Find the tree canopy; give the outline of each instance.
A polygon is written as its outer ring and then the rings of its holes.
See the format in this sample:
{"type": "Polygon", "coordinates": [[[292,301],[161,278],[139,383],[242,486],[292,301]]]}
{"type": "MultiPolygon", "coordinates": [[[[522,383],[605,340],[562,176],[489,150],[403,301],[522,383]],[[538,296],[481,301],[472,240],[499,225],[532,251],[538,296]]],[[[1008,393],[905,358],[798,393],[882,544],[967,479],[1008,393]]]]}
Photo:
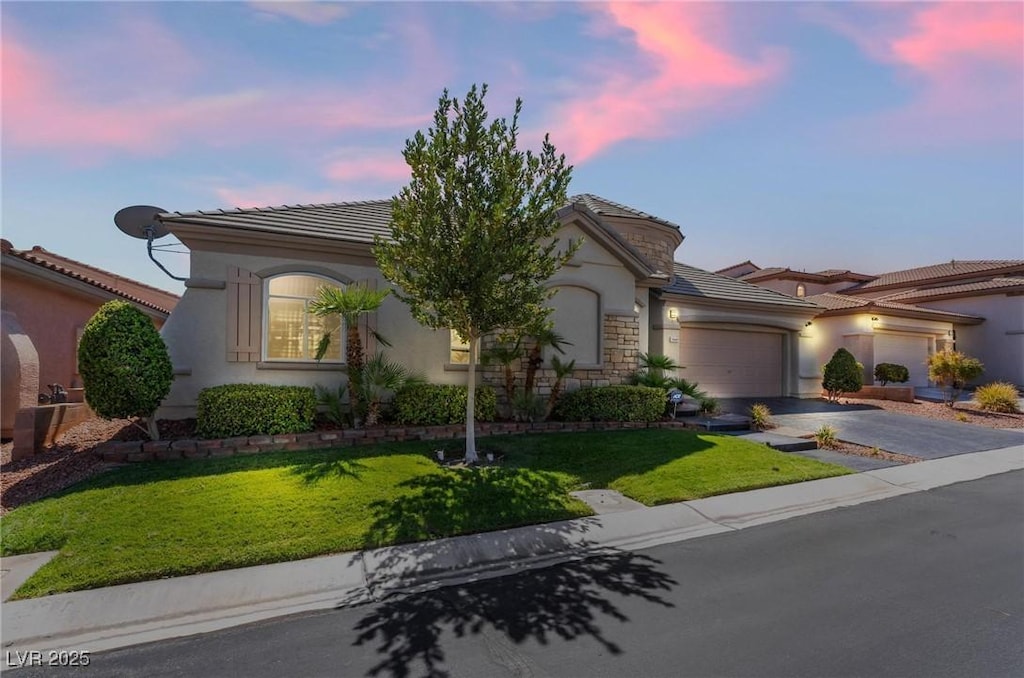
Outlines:
{"type": "Polygon", "coordinates": [[[392,236],[376,239],[374,251],[381,271],[396,287],[393,293],[410,307],[413,316],[423,325],[437,329],[455,329],[470,345],[467,414],[467,461],[476,461],[473,433],[473,390],[480,337],[488,333],[534,326],[551,312],[544,304],[552,296],[545,283],[573,255],[579,243],[561,244],[555,236],[560,227],[557,211],[568,202],[567,190],[572,170],[546,134],[539,154],[518,149],[519,124],[522,101],[517,99],[511,121],[499,117],[489,122],[484,101],[488,86],[473,86],[462,101],[443,91],[430,128],[407,140],[403,154],[413,177],[392,200],[392,236]]]}

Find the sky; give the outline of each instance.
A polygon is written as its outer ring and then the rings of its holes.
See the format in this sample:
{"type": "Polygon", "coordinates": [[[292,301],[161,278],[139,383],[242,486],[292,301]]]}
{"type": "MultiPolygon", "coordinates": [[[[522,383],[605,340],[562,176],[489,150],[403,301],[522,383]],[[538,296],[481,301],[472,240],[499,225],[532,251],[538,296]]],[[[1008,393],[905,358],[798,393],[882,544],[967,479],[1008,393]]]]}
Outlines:
{"type": "MultiPolygon", "coordinates": [[[[516,98],[522,98],[520,147],[537,149],[545,132],[574,167],[570,193],[593,193],[678,223],[686,237],[675,258],[713,271],[744,260],[801,270],[845,269],[874,274],[959,259],[1024,259],[1024,3],[598,3],[16,2],[1,3],[0,212],[3,236],[22,250],[35,245],[175,292],[184,289],[146,259],[145,244],[114,229],[113,214],[124,206],[143,204],[179,211],[391,198],[409,178],[401,152],[407,139],[428,126],[443,89],[462,97],[473,83],[488,83],[487,108],[493,117],[511,117],[516,98]]],[[[187,255],[164,252],[158,256],[176,275],[187,276],[187,255]]]]}

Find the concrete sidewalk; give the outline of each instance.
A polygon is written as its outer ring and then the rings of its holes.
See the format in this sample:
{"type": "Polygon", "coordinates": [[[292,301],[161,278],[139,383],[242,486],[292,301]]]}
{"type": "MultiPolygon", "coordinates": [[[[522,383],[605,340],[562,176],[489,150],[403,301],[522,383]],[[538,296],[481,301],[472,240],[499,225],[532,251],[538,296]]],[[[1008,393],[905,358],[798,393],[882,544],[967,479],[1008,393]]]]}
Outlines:
{"type": "Polygon", "coordinates": [[[500,576],[618,550],[640,549],[744,528],[826,510],[878,500],[1024,468],[1024,445],[838,477],[568,521],[311,559],[140,583],[4,603],[2,609],[3,646],[8,651],[76,649],[94,652],[146,642],[196,634],[291,614],[372,602],[392,593],[415,591],[500,576]]]}

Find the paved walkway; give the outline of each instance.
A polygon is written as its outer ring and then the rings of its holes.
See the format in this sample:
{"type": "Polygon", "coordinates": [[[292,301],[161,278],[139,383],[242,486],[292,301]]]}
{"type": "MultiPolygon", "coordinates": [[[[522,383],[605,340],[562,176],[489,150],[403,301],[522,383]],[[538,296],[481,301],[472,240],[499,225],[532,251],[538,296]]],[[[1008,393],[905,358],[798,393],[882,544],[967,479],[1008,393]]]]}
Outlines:
{"type": "MultiPolygon", "coordinates": [[[[816,512],[878,500],[1024,468],[1024,445],[855,474],[662,506],[615,512],[593,517],[285,563],[188,576],[4,603],[1,609],[5,651],[68,649],[102,650],[206,632],[280,616],[378,600],[393,593],[423,590],[538,568],[602,553],[646,548],[744,528],[816,512]]],[[[15,559],[4,559],[5,569],[15,559]]]]}

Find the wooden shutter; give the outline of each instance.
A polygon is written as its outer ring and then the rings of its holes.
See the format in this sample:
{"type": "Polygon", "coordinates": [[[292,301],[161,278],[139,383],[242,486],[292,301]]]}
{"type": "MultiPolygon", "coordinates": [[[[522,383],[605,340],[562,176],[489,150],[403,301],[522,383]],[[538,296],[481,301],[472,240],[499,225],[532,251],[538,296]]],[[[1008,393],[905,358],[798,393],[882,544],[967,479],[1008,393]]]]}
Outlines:
{"type": "Polygon", "coordinates": [[[227,362],[254,362],[260,360],[262,327],[262,280],[251,272],[237,267],[229,266],[226,280],[227,304],[227,362]]]}

